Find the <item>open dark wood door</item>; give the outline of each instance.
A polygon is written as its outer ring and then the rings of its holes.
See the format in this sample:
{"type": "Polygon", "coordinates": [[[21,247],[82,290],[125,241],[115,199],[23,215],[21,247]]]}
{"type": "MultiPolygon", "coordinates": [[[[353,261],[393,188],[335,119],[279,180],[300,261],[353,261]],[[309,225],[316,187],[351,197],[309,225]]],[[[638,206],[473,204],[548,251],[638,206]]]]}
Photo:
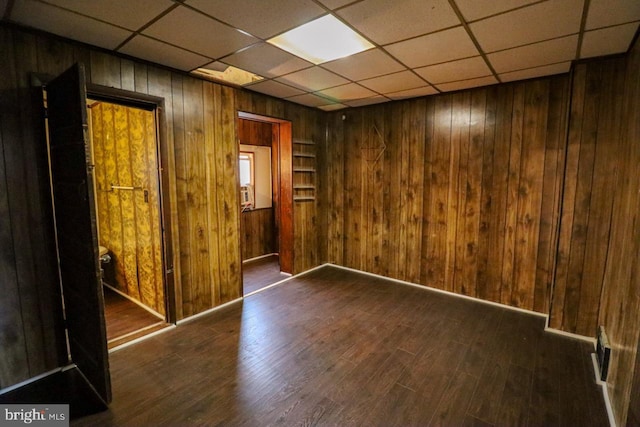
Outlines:
{"type": "Polygon", "coordinates": [[[111,393],[103,299],[99,261],[92,170],[87,121],[84,66],[77,64],[46,85],[47,98],[52,184],[60,271],[71,358],[105,403],[110,403],[111,393]]]}

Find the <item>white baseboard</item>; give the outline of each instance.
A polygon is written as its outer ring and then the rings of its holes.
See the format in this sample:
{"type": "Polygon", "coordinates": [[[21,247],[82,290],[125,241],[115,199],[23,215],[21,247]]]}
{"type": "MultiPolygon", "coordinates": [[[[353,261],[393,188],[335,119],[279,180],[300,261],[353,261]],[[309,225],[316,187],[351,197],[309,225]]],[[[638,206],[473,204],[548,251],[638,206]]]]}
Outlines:
{"type": "Polygon", "coordinates": [[[177,321],[175,325],[180,325],[195,320],[199,318],[210,314],[227,307],[235,304],[242,301],[244,299],[241,297],[231,301],[196,314],[177,321]]]}
{"type": "Polygon", "coordinates": [[[307,274],[311,272],[319,269],[323,267],[328,264],[322,264],[298,274],[292,275],[289,273],[284,273],[282,272],[279,274],[288,275],[289,277],[274,283],[266,286],[257,290],[244,295],[244,298],[251,296],[269,289],[282,284],[296,278],[307,274]]]}
{"type": "Polygon", "coordinates": [[[595,348],[596,340],[595,338],[582,335],[573,333],[567,332],[553,328],[551,328],[547,326],[546,328],[545,326],[545,332],[547,332],[559,335],[588,342],[594,345],[594,349],[595,348]]]}
{"type": "Polygon", "coordinates": [[[440,289],[434,288],[424,285],[387,277],[377,274],[359,270],[334,264],[329,263],[323,265],[329,265],[341,269],[350,271],[393,282],[418,288],[430,292],[434,292],[448,295],[453,297],[465,299],[502,308],[520,312],[545,318],[548,318],[548,315],[530,310],[519,308],[496,302],[485,300],[440,289]]]}
{"type": "MultiPolygon", "coordinates": [[[[142,336],[138,338],[126,342],[118,346],[112,348],[108,350],[109,354],[125,348],[145,340],[174,329],[177,325],[170,324],[164,328],[142,336]]],[[[134,333],[140,332],[140,330],[133,332],[134,333]]],[[[158,324],[150,326],[150,327],[154,327],[158,324]]]]}
{"type": "Polygon", "coordinates": [[[258,260],[269,257],[274,256],[279,256],[279,253],[270,253],[268,254],[267,254],[252,258],[245,260],[242,261],[243,264],[258,260]]]}
{"type": "Polygon", "coordinates": [[[58,368],[48,371],[13,385],[7,387],[0,390],[0,395],[2,395],[22,387],[40,380],[45,378],[49,376],[63,371],[65,367],[58,367],[58,368]]]}

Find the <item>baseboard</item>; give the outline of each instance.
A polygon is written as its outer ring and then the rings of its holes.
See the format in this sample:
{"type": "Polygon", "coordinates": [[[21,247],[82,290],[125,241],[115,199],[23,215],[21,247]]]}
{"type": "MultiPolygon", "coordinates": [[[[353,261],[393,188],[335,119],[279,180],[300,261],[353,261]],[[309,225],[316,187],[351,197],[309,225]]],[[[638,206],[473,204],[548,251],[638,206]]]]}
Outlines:
{"type": "Polygon", "coordinates": [[[279,256],[279,253],[270,253],[268,254],[267,254],[252,258],[248,259],[242,261],[243,264],[258,260],[269,257],[274,256],[279,256]]]}
{"type": "Polygon", "coordinates": [[[312,268],[301,273],[294,275],[289,274],[291,273],[284,273],[282,272],[279,274],[288,275],[289,277],[274,283],[266,286],[257,290],[244,295],[244,298],[246,298],[264,291],[294,279],[310,273],[323,267],[328,264],[322,264],[312,268]]]}
{"type": "Polygon", "coordinates": [[[38,381],[43,379],[47,377],[58,373],[63,371],[63,367],[58,367],[58,368],[48,371],[13,385],[7,387],[0,390],[0,396],[7,393],[11,392],[22,387],[38,381]]]}
{"type": "MultiPolygon", "coordinates": [[[[163,333],[167,332],[173,329],[177,326],[169,324],[165,327],[156,331],[150,333],[131,340],[124,343],[120,345],[114,347],[108,350],[109,354],[128,347],[163,333]]],[[[150,326],[153,327],[157,326],[157,324],[150,326]]],[[[139,330],[133,333],[141,332],[139,330]]]]}
{"type": "Polygon", "coordinates": [[[421,289],[425,291],[439,293],[454,297],[473,301],[519,312],[537,316],[544,318],[548,318],[548,315],[530,310],[519,308],[496,302],[485,300],[440,289],[434,288],[424,285],[387,277],[377,274],[359,270],[334,264],[329,263],[323,265],[329,265],[337,268],[378,278],[421,289]]]}
{"type": "Polygon", "coordinates": [[[595,338],[582,335],[573,333],[567,332],[546,326],[545,328],[545,332],[547,332],[571,338],[588,342],[594,345],[594,349],[595,348],[596,340],[595,338]]]}
{"type": "Polygon", "coordinates": [[[176,324],[178,326],[185,323],[192,321],[204,316],[208,315],[217,311],[238,303],[244,299],[242,297],[238,298],[223,304],[204,311],[185,318],[177,321],[176,324]]]}
{"type": "Polygon", "coordinates": [[[617,427],[608,390],[607,383],[600,380],[599,373],[597,358],[596,353],[591,354],[593,369],[594,367],[594,374],[596,383],[601,386],[608,417],[611,427],[617,427]]]}

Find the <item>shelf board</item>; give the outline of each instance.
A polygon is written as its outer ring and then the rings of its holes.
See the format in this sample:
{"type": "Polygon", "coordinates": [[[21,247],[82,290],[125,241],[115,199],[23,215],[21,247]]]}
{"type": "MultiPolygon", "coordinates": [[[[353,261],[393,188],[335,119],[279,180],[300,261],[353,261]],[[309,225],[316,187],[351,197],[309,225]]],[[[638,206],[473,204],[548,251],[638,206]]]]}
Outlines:
{"type": "Polygon", "coordinates": [[[308,158],[316,158],[316,156],[315,154],[301,153],[293,153],[294,158],[295,157],[308,158]]]}
{"type": "Polygon", "coordinates": [[[294,190],[311,190],[316,188],[315,185],[294,185],[294,190]]]}
{"type": "Polygon", "coordinates": [[[315,145],[315,143],[314,142],[309,140],[293,139],[293,143],[295,144],[306,145],[315,145]]]}
{"type": "Polygon", "coordinates": [[[294,170],[292,171],[296,172],[306,172],[315,173],[316,171],[316,169],[314,168],[309,168],[300,167],[292,169],[294,170]]]}
{"type": "Polygon", "coordinates": [[[298,202],[307,201],[315,201],[315,197],[311,196],[294,196],[294,201],[300,201],[298,202]]]}

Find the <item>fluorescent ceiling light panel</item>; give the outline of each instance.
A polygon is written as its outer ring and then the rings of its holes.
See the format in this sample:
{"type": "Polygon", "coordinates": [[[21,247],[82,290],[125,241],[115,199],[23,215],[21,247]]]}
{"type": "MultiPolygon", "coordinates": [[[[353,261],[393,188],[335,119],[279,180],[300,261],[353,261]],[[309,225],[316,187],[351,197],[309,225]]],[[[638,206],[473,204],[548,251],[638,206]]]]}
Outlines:
{"type": "Polygon", "coordinates": [[[373,48],[372,44],[333,16],[327,15],[322,17],[268,40],[268,42],[280,48],[315,64],[319,64],[351,55],[373,48]]]}

